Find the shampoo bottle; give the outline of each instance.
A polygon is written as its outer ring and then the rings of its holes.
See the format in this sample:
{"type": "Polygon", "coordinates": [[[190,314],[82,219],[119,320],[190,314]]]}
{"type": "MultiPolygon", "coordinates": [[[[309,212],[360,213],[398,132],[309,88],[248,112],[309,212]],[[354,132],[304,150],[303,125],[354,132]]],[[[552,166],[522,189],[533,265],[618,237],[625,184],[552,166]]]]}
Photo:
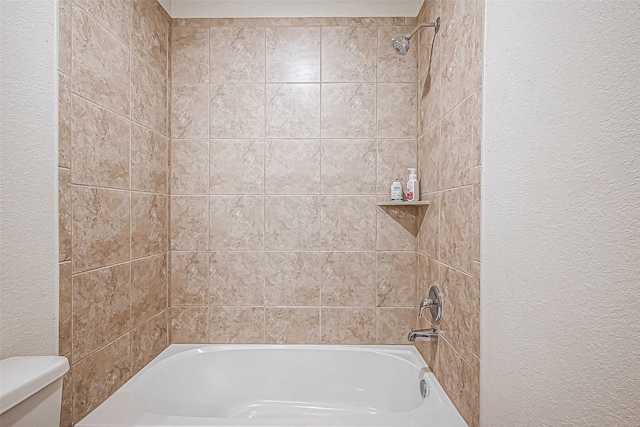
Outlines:
{"type": "Polygon", "coordinates": [[[403,199],[403,192],[402,185],[399,179],[395,179],[397,180],[393,182],[391,186],[391,201],[394,202],[401,202],[403,199]]]}
{"type": "Polygon", "coordinates": [[[408,168],[409,172],[409,179],[407,183],[407,201],[412,202],[419,201],[419,194],[420,196],[419,188],[419,184],[417,178],[417,168],[408,168]]]}

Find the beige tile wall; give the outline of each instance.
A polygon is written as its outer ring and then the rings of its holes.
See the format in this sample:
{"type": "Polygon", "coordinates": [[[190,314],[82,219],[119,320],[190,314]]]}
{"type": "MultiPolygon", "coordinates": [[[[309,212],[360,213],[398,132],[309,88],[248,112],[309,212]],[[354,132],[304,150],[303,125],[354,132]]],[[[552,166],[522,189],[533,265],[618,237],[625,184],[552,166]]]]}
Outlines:
{"type": "Polygon", "coordinates": [[[69,358],[72,368],[64,378],[61,426],[67,427],[80,420],[168,345],[169,323],[168,296],[168,245],[169,57],[170,19],[155,0],[60,0],[59,86],[59,184],[60,274],[60,354],[69,358]]]}
{"type": "Polygon", "coordinates": [[[418,347],[470,425],[478,425],[479,313],[480,118],[482,1],[427,1],[418,18],[312,18],[173,20],[173,25],[155,0],[108,2],[60,0],[60,196],[60,350],[73,364],[65,378],[62,425],[67,427],[91,411],[170,342],[404,344],[408,326],[416,326],[416,304],[436,282],[445,294],[445,316],[437,327],[445,334],[438,345],[418,347]],[[418,163],[423,198],[432,202],[428,209],[378,208],[376,202],[388,199],[391,180],[406,177],[406,168],[418,163]],[[433,20],[437,15],[443,18],[443,30],[434,40],[426,29],[405,58],[395,54],[389,46],[390,38],[413,28],[418,20],[433,20]]]}
{"type": "Polygon", "coordinates": [[[390,46],[391,36],[406,33],[415,20],[402,18],[342,18],[320,19],[174,19],[171,46],[171,225],[171,342],[253,343],[342,343],[346,344],[405,343],[408,327],[415,325],[417,214],[409,209],[377,209],[377,200],[388,200],[393,177],[406,178],[406,168],[417,164],[417,48],[404,58],[395,54],[390,46]]]}
{"type": "MultiPolygon", "coordinates": [[[[432,29],[423,30],[420,35],[418,68],[419,80],[418,150],[421,196],[432,202],[420,220],[417,249],[418,255],[418,302],[428,294],[429,286],[437,284],[443,294],[444,305],[443,316],[439,323],[432,322],[443,334],[438,344],[418,343],[418,347],[441,383],[470,426],[479,426],[480,306],[480,195],[482,164],[480,156],[481,138],[482,45],[484,0],[426,0],[418,16],[418,21],[434,21],[439,15],[442,20],[442,29],[434,38],[432,29]]],[[[431,327],[426,320],[420,320],[420,327],[431,327]]]]}

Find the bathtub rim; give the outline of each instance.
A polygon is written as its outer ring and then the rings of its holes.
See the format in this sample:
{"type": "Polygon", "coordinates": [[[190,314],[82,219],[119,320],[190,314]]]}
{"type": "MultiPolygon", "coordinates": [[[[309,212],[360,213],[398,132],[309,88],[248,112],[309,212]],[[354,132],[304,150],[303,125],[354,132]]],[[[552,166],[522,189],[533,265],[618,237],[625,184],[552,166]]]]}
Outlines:
{"type": "Polygon", "coordinates": [[[202,350],[201,353],[237,350],[247,351],[260,349],[269,350],[310,350],[333,351],[352,351],[374,353],[382,354],[382,355],[399,359],[404,363],[409,363],[421,368],[426,368],[425,372],[432,372],[414,345],[338,345],[332,344],[328,345],[318,344],[171,344],[134,375],[119,389],[130,388],[137,382],[144,372],[148,371],[154,366],[169,358],[183,354],[185,358],[195,351],[202,350]]]}
{"type": "Polygon", "coordinates": [[[392,425],[442,427],[469,427],[466,423],[416,348],[411,345],[332,345],[312,344],[308,345],[290,344],[171,344],[108,398],[76,424],[77,427],[121,427],[128,426],[163,427],[214,426],[218,427],[261,426],[298,426],[302,425],[323,427],[330,426],[372,426],[387,427],[392,425]],[[231,350],[271,349],[284,350],[296,349],[371,352],[382,353],[386,356],[394,355],[405,363],[414,364],[420,371],[419,378],[425,378],[431,390],[427,400],[439,408],[437,412],[425,412],[425,404],[409,412],[373,415],[377,419],[363,417],[363,421],[355,420],[346,424],[339,424],[343,418],[337,417],[334,421],[323,417],[315,418],[282,418],[264,419],[258,424],[241,419],[174,417],[170,420],[153,414],[154,419],[131,425],[131,419],[127,415],[128,422],[122,421],[121,412],[128,413],[131,409],[135,414],[140,410],[127,399],[130,394],[137,379],[157,364],[175,355],[203,348],[210,348],[210,351],[231,350]],[[120,414],[113,417],[115,408],[121,409],[120,414]],[[400,415],[405,422],[398,424],[396,419],[400,415]],[[426,415],[430,419],[427,424],[422,423],[426,415]],[[303,419],[305,424],[298,424],[303,419]]]}

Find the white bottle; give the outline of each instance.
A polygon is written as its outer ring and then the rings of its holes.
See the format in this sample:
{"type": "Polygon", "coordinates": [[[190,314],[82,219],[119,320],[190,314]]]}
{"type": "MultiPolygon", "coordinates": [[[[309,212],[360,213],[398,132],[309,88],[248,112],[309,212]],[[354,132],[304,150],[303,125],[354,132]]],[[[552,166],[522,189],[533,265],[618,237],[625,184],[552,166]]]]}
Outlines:
{"type": "Polygon", "coordinates": [[[417,178],[417,168],[408,168],[409,172],[409,179],[407,183],[407,201],[412,202],[419,201],[420,192],[419,191],[419,184],[417,178]]]}
{"type": "Polygon", "coordinates": [[[391,201],[394,202],[402,202],[403,198],[403,191],[401,182],[397,179],[393,182],[391,186],[391,201]]]}

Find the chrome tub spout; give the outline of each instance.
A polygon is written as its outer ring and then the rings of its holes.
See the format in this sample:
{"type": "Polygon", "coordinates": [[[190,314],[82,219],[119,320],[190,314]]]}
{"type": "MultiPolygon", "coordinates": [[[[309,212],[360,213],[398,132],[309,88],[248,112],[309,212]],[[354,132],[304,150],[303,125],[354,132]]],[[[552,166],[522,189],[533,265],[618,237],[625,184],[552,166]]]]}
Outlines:
{"type": "Polygon", "coordinates": [[[418,330],[411,328],[407,338],[411,342],[419,341],[423,341],[434,342],[438,340],[438,331],[434,328],[418,330]]]}

